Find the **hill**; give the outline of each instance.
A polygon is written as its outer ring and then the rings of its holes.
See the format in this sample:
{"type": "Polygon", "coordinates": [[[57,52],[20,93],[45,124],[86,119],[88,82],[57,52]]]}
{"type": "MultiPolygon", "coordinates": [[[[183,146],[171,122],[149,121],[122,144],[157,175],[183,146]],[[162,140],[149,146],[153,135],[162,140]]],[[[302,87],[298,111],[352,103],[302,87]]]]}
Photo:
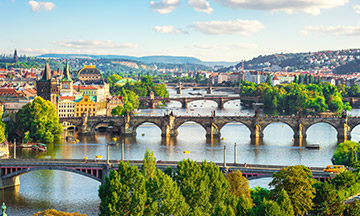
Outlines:
{"type": "Polygon", "coordinates": [[[44,54],[36,57],[43,58],[63,58],[67,57],[74,58],[85,58],[102,59],[100,58],[107,59],[117,59],[135,61],[141,62],[147,64],[154,64],[158,63],[167,64],[196,64],[208,66],[222,65],[227,66],[235,65],[237,63],[235,62],[225,62],[221,61],[217,62],[207,62],[193,57],[179,56],[148,56],[138,57],[122,55],[99,55],[79,54],[44,54]]]}

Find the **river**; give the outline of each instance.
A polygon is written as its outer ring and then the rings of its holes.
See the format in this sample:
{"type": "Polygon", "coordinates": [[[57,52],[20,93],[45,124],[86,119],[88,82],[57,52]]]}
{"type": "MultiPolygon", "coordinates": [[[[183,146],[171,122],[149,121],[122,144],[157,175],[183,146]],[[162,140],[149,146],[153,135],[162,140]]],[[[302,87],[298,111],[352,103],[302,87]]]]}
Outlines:
{"type": "MultiPolygon", "coordinates": [[[[331,157],[337,145],[337,139],[336,130],[326,123],[319,123],[309,128],[306,142],[311,144],[316,143],[321,146],[321,150],[309,150],[295,145],[292,138],[293,132],[290,127],[282,123],[274,123],[265,128],[263,140],[257,145],[250,144],[250,133],[246,126],[236,123],[227,124],[221,131],[223,139],[216,139],[210,140],[205,138],[205,130],[198,124],[190,122],[180,126],[178,137],[169,139],[161,139],[161,130],[151,123],[145,123],[137,129],[137,137],[125,138],[125,159],[142,159],[146,149],[152,151],[158,160],[168,160],[177,161],[187,158],[199,161],[205,160],[219,162],[223,161],[224,144],[227,148],[227,163],[234,162],[234,143],[237,143],[237,157],[239,163],[257,164],[290,165],[303,164],[307,166],[325,166],[331,163],[331,157]],[[190,154],[184,154],[185,149],[190,154]]],[[[99,183],[94,180],[77,174],[60,171],[34,171],[20,176],[20,186],[5,190],[4,197],[7,207],[7,215],[26,216],[45,209],[54,208],[58,210],[70,212],[77,211],[90,215],[98,215],[99,198],[97,192],[99,183]]],[[[48,152],[44,153],[34,152],[27,149],[17,149],[17,158],[55,158],[80,159],[86,156],[90,159],[98,155],[106,156],[107,145],[113,135],[99,132],[92,136],[80,136],[73,132],[67,130],[63,136],[73,135],[81,141],[75,144],[63,141],[59,144],[48,145],[48,152]]],[[[216,115],[253,115],[254,111],[240,106],[240,101],[231,101],[225,104],[224,110],[217,110],[217,103],[210,101],[196,101],[191,103],[188,109],[182,109],[180,103],[176,102],[168,104],[165,108],[152,110],[150,109],[140,110],[139,115],[162,115],[172,110],[175,115],[210,115],[212,110],[216,110],[216,115]]],[[[120,159],[121,154],[120,146],[110,146],[110,159],[120,159]]],[[[250,181],[250,186],[266,186],[270,179],[250,181]]],[[[359,141],[360,137],[360,126],[352,131],[352,140],[359,141]]],[[[360,115],[360,109],[355,109],[349,113],[353,115],[360,115]]],[[[177,96],[174,91],[170,90],[170,96],[177,96]]],[[[182,95],[188,95],[189,90],[185,90],[182,95]]],[[[216,94],[230,94],[225,92],[213,93],[216,94]]]]}

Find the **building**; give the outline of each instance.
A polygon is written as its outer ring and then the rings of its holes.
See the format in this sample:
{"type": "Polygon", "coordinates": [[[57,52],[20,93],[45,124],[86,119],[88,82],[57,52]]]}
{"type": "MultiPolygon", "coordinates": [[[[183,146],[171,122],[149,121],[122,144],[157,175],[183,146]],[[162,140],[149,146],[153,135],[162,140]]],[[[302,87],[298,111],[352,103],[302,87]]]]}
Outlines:
{"type": "Polygon", "coordinates": [[[97,112],[97,104],[95,98],[96,97],[82,96],[80,97],[75,97],[75,117],[79,117],[83,114],[81,113],[87,113],[89,117],[90,116],[96,116],[97,112]]]}
{"type": "Polygon", "coordinates": [[[41,79],[36,81],[36,83],[37,95],[41,97],[46,100],[47,100],[56,105],[56,97],[59,92],[59,85],[58,85],[56,80],[54,79],[52,79],[50,67],[48,63],[47,63],[45,67],[45,69],[41,78],[41,79]]]}
{"type": "Polygon", "coordinates": [[[63,77],[60,81],[60,87],[61,87],[60,91],[60,95],[63,96],[73,96],[73,81],[70,76],[68,61],[66,59],[66,66],[64,68],[63,77]]]}
{"type": "Polygon", "coordinates": [[[123,101],[122,96],[112,96],[112,97],[107,99],[106,108],[106,116],[111,116],[112,114],[111,115],[112,109],[113,109],[118,106],[122,106],[124,105],[123,101]]]}
{"type": "Polygon", "coordinates": [[[102,79],[102,75],[100,71],[100,70],[97,69],[95,65],[84,65],[84,67],[78,71],[78,76],[79,80],[87,82],[96,82],[101,80],[102,79]]]}
{"type": "Polygon", "coordinates": [[[106,83],[103,84],[105,85],[78,85],[77,87],[77,91],[81,93],[82,95],[86,96],[95,97],[95,102],[106,102],[106,100],[110,95],[109,85],[106,83]]]}
{"type": "Polygon", "coordinates": [[[75,97],[73,96],[59,96],[57,105],[58,103],[57,109],[58,115],[60,118],[63,117],[74,117],[75,115],[75,97]]]}

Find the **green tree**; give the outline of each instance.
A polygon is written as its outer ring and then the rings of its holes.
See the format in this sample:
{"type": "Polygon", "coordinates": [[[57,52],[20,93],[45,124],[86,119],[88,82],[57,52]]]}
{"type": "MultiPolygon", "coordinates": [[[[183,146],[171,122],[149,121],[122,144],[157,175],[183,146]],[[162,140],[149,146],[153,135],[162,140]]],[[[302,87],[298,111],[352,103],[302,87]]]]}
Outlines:
{"type": "Polygon", "coordinates": [[[256,188],[251,190],[250,192],[251,194],[251,199],[253,200],[254,206],[253,211],[255,215],[260,215],[256,213],[261,210],[260,209],[262,203],[264,199],[269,199],[270,193],[270,191],[268,189],[259,187],[257,186],[256,188]]]}
{"type": "Polygon", "coordinates": [[[59,122],[59,118],[56,111],[56,106],[49,101],[44,100],[40,97],[36,97],[33,101],[27,104],[19,110],[16,116],[17,133],[24,138],[25,132],[29,131],[31,140],[47,143],[52,143],[56,140],[60,140],[60,135],[64,130],[59,122]]]}
{"type": "Polygon", "coordinates": [[[270,87],[272,84],[272,79],[270,74],[267,75],[266,84],[268,84],[270,87]]]}
{"type": "Polygon", "coordinates": [[[117,107],[116,105],[116,107],[112,109],[111,114],[114,116],[123,116],[125,112],[125,110],[123,106],[118,105],[117,107]]]}
{"type": "Polygon", "coordinates": [[[261,204],[259,211],[257,214],[257,215],[266,216],[277,216],[281,215],[281,210],[279,206],[276,202],[272,200],[267,200],[265,198],[261,204]]]}
{"type": "Polygon", "coordinates": [[[311,212],[315,214],[316,215],[322,215],[331,216],[342,215],[342,214],[344,210],[344,206],[343,202],[339,197],[336,192],[336,191],[335,187],[327,182],[323,183],[319,182],[315,184],[316,194],[315,198],[314,199],[314,204],[313,208],[311,212]]]}
{"type": "Polygon", "coordinates": [[[313,204],[312,200],[315,196],[315,190],[313,187],[314,181],[312,173],[309,169],[302,165],[297,165],[281,169],[278,173],[274,173],[272,182],[270,182],[269,186],[274,188],[271,191],[272,197],[276,199],[279,195],[282,189],[286,191],[292,203],[295,214],[303,215],[312,208],[313,204]]]}
{"type": "Polygon", "coordinates": [[[360,201],[357,200],[352,203],[346,205],[345,210],[343,215],[350,216],[359,216],[360,214],[360,201]]]}
{"type": "Polygon", "coordinates": [[[283,216],[294,215],[294,212],[293,207],[291,203],[291,201],[287,193],[284,189],[282,189],[277,199],[277,202],[281,210],[281,213],[283,216]]]}
{"type": "Polygon", "coordinates": [[[333,164],[340,165],[342,165],[350,167],[354,166],[359,159],[360,144],[353,141],[346,141],[344,142],[339,144],[333,155],[332,159],[333,164]]]}
{"type": "Polygon", "coordinates": [[[146,179],[154,178],[156,169],[156,159],[153,155],[153,153],[150,153],[148,149],[147,149],[145,154],[144,157],[143,164],[141,168],[141,171],[143,175],[144,175],[146,179]]]}
{"type": "Polygon", "coordinates": [[[359,97],[360,93],[360,89],[358,85],[357,84],[353,84],[352,86],[351,84],[350,90],[349,88],[348,95],[351,97],[359,97]]]}
{"type": "Polygon", "coordinates": [[[294,81],[292,82],[296,83],[299,82],[297,81],[298,79],[297,75],[294,75],[294,81]]]}
{"type": "Polygon", "coordinates": [[[243,216],[250,216],[252,212],[253,205],[249,198],[247,197],[243,194],[242,193],[239,197],[238,202],[236,208],[236,215],[243,216]]]}
{"type": "Polygon", "coordinates": [[[146,180],[144,176],[139,174],[137,166],[130,167],[129,162],[120,161],[118,171],[111,170],[109,176],[105,178],[105,183],[100,186],[99,191],[100,202],[99,209],[100,213],[98,214],[102,216],[125,215],[138,215],[140,216],[144,214],[145,204],[147,200],[147,195],[145,185],[146,180]]]}
{"type": "Polygon", "coordinates": [[[54,209],[48,209],[41,211],[33,214],[33,216],[88,216],[85,214],[81,214],[78,212],[69,213],[67,212],[58,211],[54,209]]]}
{"type": "Polygon", "coordinates": [[[0,142],[4,141],[5,138],[6,124],[3,122],[1,120],[3,116],[3,113],[0,113],[0,142]]]}

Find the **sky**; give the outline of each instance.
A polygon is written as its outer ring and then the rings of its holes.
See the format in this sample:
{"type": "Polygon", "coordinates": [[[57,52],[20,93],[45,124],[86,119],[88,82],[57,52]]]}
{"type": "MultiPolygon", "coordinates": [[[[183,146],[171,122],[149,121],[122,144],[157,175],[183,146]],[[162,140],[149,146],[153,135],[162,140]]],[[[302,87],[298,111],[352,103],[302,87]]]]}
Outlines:
{"type": "Polygon", "coordinates": [[[184,56],[195,57],[205,61],[226,61],[237,62],[251,59],[256,56],[277,53],[302,52],[356,48],[360,48],[360,0],[102,0],[52,0],[48,1],[8,0],[0,0],[0,53],[11,54],[16,48],[20,56],[24,54],[33,56],[46,53],[81,54],[111,54],[136,56],[161,55],[184,56]]]}

